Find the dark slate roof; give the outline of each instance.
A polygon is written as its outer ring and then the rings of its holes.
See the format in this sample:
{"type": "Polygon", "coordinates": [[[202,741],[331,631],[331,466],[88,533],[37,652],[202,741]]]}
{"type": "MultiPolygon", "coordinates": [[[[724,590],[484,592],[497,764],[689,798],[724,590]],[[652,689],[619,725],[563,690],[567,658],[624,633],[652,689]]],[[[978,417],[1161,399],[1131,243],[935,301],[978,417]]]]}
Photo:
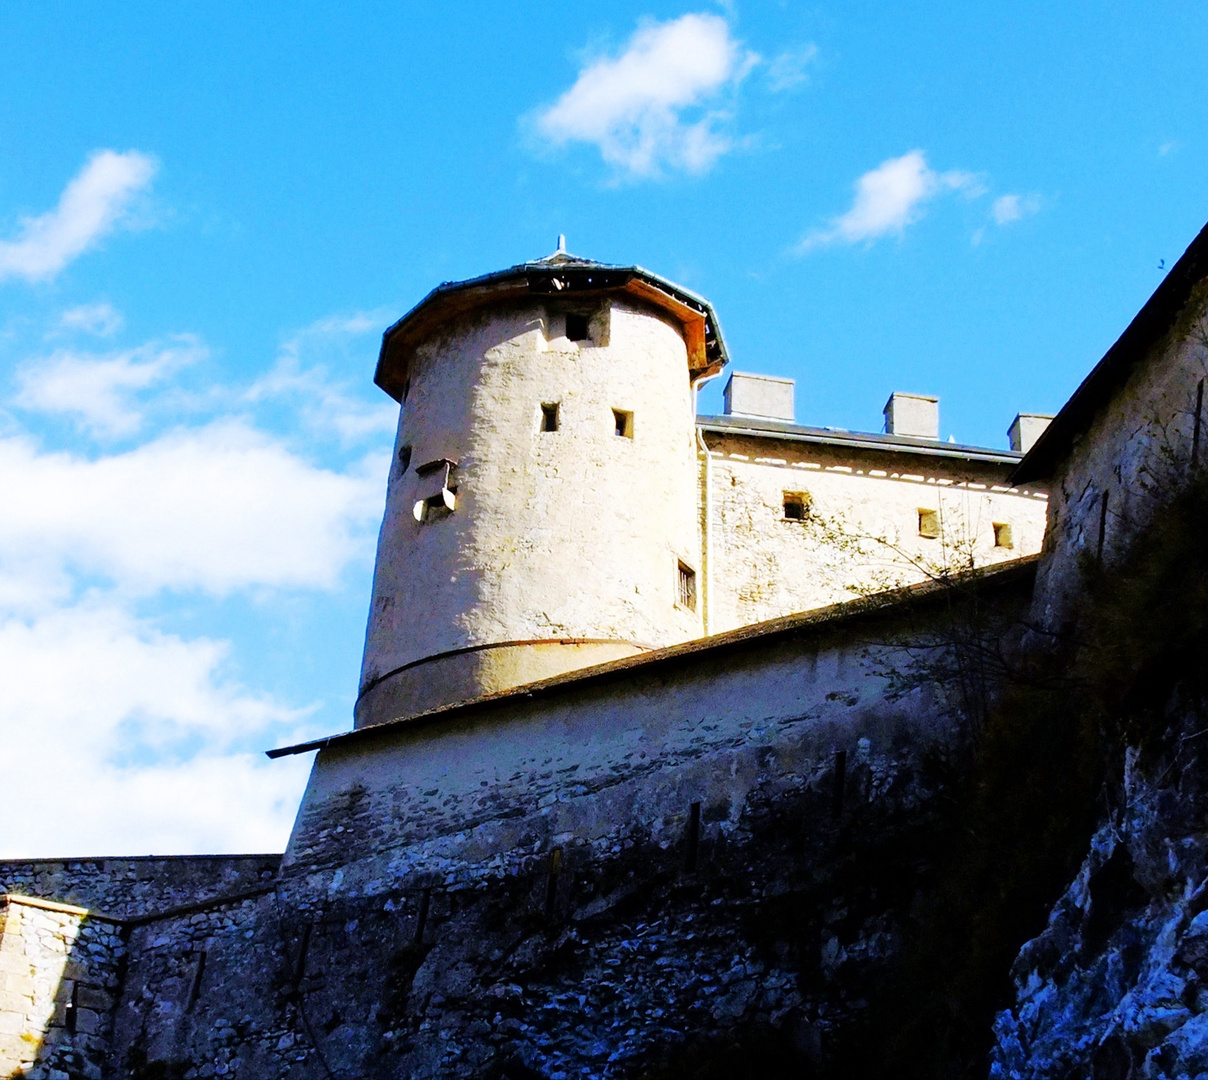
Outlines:
{"type": "Polygon", "coordinates": [[[697,416],[697,424],[707,433],[787,440],[841,448],[912,454],[1001,465],[1013,466],[1022,461],[1024,455],[1018,452],[943,442],[937,440],[892,434],[846,431],[829,428],[808,427],[771,419],[727,416],[697,416]]]}
{"type": "Polygon", "coordinates": [[[716,312],[705,298],[639,266],[615,266],[559,252],[545,258],[463,281],[441,283],[384,333],[374,382],[398,401],[404,395],[411,355],[416,345],[450,319],[484,305],[529,295],[585,298],[624,291],[670,313],[682,326],[688,348],[689,374],[694,379],[720,371],[729,358],[716,312]]]}
{"type": "Polygon", "coordinates": [[[1207,224],[1183,254],[1119,338],[1085,379],[1025,456],[1011,478],[1015,484],[1050,477],[1058,464],[1068,456],[1076,439],[1088,430],[1095,417],[1125,382],[1150,351],[1174,325],[1201,282],[1208,274],[1208,228],[1207,224]]]}

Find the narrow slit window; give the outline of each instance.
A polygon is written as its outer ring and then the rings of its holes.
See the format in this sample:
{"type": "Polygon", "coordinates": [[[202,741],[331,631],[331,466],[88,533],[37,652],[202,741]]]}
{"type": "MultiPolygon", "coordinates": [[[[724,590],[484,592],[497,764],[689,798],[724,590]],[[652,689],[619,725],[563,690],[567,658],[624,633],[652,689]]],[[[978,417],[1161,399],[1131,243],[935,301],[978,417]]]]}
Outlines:
{"type": "Polygon", "coordinates": [[[994,541],[995,548],[1009,549],[1013,548],[1013,538],[1011,525],[1006,523],[993,523],[994,541]]]}
{"type": "Polygon", "coordinates": [[[678,602],[680,606],[695,611],[697,598],[696,575],[695,571],[680,561],[678,567],[678,602]]]}
{"type": "Polygon", "coordinates": [[[412,447],[409,445],[404,445],[399,448],[398,457],[400,468],[400,473],[405,474],[410,465],[412,454],[412,447]]]}
{"type": "Polygon", "coordinates": [[[940,537],[940,527],[938,511],[932,509],[918,508],[918,535],[923,538],[936,539],[940,537]]]}
{"type": "Polygon", "coordinates": [[[633,439],[633,413],[628,411],[618,410],[614,409],[613,412],[615,434],[620,437],[633,439]]]}
{"type": "Polygon", "coordinates": [[[783,496],[783,516],[785,520],[798,521],[804,521],[808,518],[812,500],[808,492],[785,492],[783,496]]]}
{"type": "Polygon", "coordinates": [[[590,340],[588,315],[569,312],[566,316],[566,336],[569,340],[577,342],[590,340]]]}
{"type": "Polygon", "coordinates": [[[72,982],[70,997],[65,1003],[64,1010],[64,1026],[69,1034],[76,1034],[78,1030],[79,1004],[79,982],[72,982]]]}
{"type": "Polygon", "coordinates": [[[701,817],[701,802],[695,802],[690,805],[690,809],[686,841],[685,862],[685,870],[690,873],[696,869],[699,846],[701,817]]]}
{"type": "Polygon", "coordinates": [[[559,428],[559,407],[558,403],[543,403],[541,406],[541,431],[546,432],[556,432],[559,428]]]}

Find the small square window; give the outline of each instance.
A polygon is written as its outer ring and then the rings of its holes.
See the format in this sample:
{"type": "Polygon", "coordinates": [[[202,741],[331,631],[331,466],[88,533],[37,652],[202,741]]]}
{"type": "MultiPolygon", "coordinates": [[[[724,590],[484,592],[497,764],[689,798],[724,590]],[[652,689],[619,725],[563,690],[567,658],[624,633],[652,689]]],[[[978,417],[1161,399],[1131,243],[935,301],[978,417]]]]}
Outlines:
{"type": "Polygon", "coordinates": [[[678,585],[677,600],[679,605],[690,610],[696,611],[696,574],[694,570],[682,562],[678,562],[678,585]]]}
{"type": "Polygon", "coordinates": [[[940,526],[938,512],[932,509],[918,508],[918,535],[923,538],[936,539],[940,537],[940,526]]]}
{"type": "Polygon", "coordinates": [[[1011,525],[1006,523],[993,523],[994,541],[995,548],[1009,549],[1013,549],[1013,541],[1011,525]]]}
{"type": "Polygon", "coordinates": [[[804,521],[808,518],[812,502],[812,496],[807,492],[785,492],[783,496],[783,515],[785,520],[804,521]]]}
{"type": "Polygon", "coordinates": [[[558,403],[543,403],[541,406],[542,417],[541,422],[541,431],[546,432],[556,432],[559,428],[559,407],[558,403]]]}
{"type": "Polygon", "coordinates": [[[613,409],[614,423],[614,431],[617,436],[633,439],[633,413],[631,412],[613,409]]]}
{"type": "Polygon", "coordinates": [[[566,336],[569,340],[578,342],[590,340],[588,315],[569,312],[566,316],[566,336]]]}

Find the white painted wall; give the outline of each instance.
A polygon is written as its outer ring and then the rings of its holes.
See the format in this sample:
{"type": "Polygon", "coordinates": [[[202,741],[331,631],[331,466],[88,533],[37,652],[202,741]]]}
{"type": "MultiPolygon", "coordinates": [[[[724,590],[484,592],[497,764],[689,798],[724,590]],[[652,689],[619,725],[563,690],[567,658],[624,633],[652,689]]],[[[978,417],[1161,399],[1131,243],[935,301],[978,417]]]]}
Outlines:
{"type": "MultiPolygon", "coordinates": [[[[946,605],[939,603],[805,626],[800,631],[760,635],[737,646],[696,647],[685,655],[637,660],[608,675],[570,680],[555,689],[462,708],[425,722],[394,725],[319,751],[282,868],[305,891],[371,893],[438,880],[446,886],[513,869],[557,845],[586,845],[601,854],[639,839],[665,846],[680,842],[691,803],[698,801],[714,835],[737,824],[752,790],[826,785],[838,749],[849,751],[852,768],[866,768],[872,785],[891,783],[899,770],[934,741],[949,738],[955,721],[933,680],[904,695],[886,694],[895,673],[911,669],[914,654],[903,648],[945,633],[946,605]]],[[[1023,575],[997,587],[993,602],[1004,617],[1024,605],[1031,577],[1023,575]]]]}
{"type": "Polygon", "coordinates": [[[381,682],[358,702],[357,722],[364,724],[701,634],[700,616],[677,605],[678,562],[699,568],[695,456],[686,348],[679,328],[664,315],[627,298],[614,300],[592,320],[595,342],[572,342],[565,337],[565,308],[533,301],[465,317],[420,345],[400,423],[379,544],[361,687],[403,665],[446,651],[503,642],[554,639],[553,646],[474,653],[442,661],[438,675],[422,666],[381,682]],[[457,510],[416,523],[412,505],[426,489],[415,467],[443,456],[456,460],[457,510]],[[541,404],[559,405],[559,431],[541,431],[541,404]],[[633,413],[632,439],[615,434],[614,408],[633,413]],[[405,474],[398,468],[398,449],[411,446],[410,467],[405,474]],[[598,644],[558,647],[563,638],[603,639],[598,644]]]}
{"type": "Polygon", "coordinates": [[[928,455],[841,448],[772,438],[709,434],[713,462],[710,504],[713,522],[711,631],[718,632],[924,580],[947,569],[991,566],[1040,551],[1043,542],[1047,499],[1043,487],[1009,488],[1010,465],[968,462],[928,455]],[[784,493],[803,493],[811,504],[806,521],[784,519],[784,493]],[[936,510],[942,535],[934,540],[919,536],[918,510],[936,510]],[[995,523],[1010,525],[1012,548],[995,547],[995,523]]]}

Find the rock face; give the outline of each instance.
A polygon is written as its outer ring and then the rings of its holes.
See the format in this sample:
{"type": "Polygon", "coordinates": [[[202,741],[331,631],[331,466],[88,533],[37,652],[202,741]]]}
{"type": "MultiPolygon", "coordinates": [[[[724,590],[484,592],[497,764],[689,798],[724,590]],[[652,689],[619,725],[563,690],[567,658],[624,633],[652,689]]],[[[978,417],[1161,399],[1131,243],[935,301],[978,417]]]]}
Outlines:
{"type": "Polygon", "coordinates": [[[1048,928],[1023,948],[1013,969],[1018,1003],[997,1018],[991,1077],[1016,1080],[1080,1076],[1101,1080],[1128,1080],[1132,1077],[1171,1080],[1208,1075],[1208,839],[1203,830],[1208,770],[1199,759],[1194,728],[1175,737],[1175,758],[1141,769],[1137,751],[1131,751],[1120,792],[1121,804],[1095,835],[1086,862],[1053,911],[1048,928]]]}
{"type": "Polygon", "coordinates": [[[1081,869],[1053,909],[1046,930],[1023,947],[1014,966],[1016,1003],[997,1017],[991,1073],[994,1077],[1182,1080],[1208,1075],[1208,844],[1203,830],[1208,804],[1203,675],[1208,647],[1205,534],[1208,523],[1208,481],[1203,467],[1208,346],[1208,232],[1205,228],[1039,441],[1015,476],[1046,474],[1053,482],[1046,539],[1033,602],[1032,619],[1067,652],[1065,679],[1084,723],[1098,733],[1104,776],[1098,826],[1081,869]]]}

